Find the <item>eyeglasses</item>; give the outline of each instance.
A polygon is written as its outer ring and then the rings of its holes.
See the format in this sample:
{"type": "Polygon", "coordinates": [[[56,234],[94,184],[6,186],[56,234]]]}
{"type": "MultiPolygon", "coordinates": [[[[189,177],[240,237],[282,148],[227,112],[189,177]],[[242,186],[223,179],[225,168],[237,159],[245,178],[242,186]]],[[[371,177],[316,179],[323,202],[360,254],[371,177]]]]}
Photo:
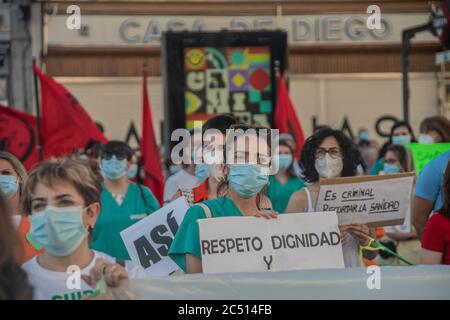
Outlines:
{"type": "Polygon", "coordinates": [[[325,157],[327,153],[331,156],[330,157],[334,159],[341,158],[343,157],[342,153],[339,148],[334,147],[328,149],[320,147],[316,150],[315,155],[316,159],[320,159],[325,157]]]}
{"type": "Polygon", "coordinates": [[[119,153],[111,153],[107,152],[103,154],[103,159],[108,160],[112,159],[113,156],[115,156],[117,160],[121,161],[125,159],[130,160],[125,154],[119,153]]]}

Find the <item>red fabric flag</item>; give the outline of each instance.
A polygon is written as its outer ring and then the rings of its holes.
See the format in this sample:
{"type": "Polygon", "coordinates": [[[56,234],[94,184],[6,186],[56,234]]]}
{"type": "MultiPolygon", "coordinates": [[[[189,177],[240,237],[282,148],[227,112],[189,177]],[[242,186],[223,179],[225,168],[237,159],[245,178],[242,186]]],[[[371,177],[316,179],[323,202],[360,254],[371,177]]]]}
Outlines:
{"type": "Polygon", "coordinates": [[[163,202],[164,180],[159,148],[156,143],[156,139],[154,134],[151,110],[147,90],[147,71],[145,67],[143,70],[143,80],[142,89],[143,93],[142,98],[142,134],[140,150],[141,150],[142,162],[145,172],[145,178],[144,185],[150,188],[152,192],[161,205],[163,202]]]}
{"type": "Polygon", "coordinates": [[[97,141],[103,143],[107,142],[106,138],[78,101],[65,87],[58,83],[51,77],[43,73],[33,63],[33,69],[40,79],[41,91],[41,99],[42,129],[44,156],[46,158],[53,156],[61,156],[70,154],[75,149],[81,148],[84,149],[89,141],[97,141]]]}
{"type": "Polygon", "coordinates": [[[296,142],[296,152],[295,157],[297,160],[300,159],[300,155],[304,142],[304,136],[302,128],[294,107],[288,93],[283,77],[280,75],[277,76],[278,91],[277,102],[274,119],[275,121],[275,127],[279,129],[279,133],[287,133],[291,134],[294,138],[296,142]]]}
{"type": "Polygon", "coordinates": [[[10,107],[6,106],[0,104],[0,150],[9,152],[16,156],[24,165],[27,170],[29,170],[39,161],[37,143],[38,138],[37,133],[36,118],[29,114],[10,107]]]}

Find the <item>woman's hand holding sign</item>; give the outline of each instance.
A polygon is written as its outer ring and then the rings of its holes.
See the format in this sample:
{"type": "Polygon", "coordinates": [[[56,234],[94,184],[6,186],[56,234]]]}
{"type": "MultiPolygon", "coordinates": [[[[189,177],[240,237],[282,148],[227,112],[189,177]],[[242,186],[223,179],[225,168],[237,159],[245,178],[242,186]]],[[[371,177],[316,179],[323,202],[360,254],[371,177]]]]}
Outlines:
{"type": "Polygon", "coordinates": [[[94,266],[91,270],[89,275],[82,275],[82,279],[89,285],[92,287],[96,286],[98,281],[100,281],[103,276],[107,286],[114,287],[118,287],[120,283],[120,280],[127,279],[128,277],[126,270],[122,266],[118,264],[110,264],[107,260],[101,259],[97,259],[94,266]]]}
{"type": "Polygon", "coordinates": [[[349,225],[347,231],[356,239],[361,246],[366,246],[369,244],[370,238],[369,240],[370,232],[370,228],[365,224],[353,223],[349,225]]]}

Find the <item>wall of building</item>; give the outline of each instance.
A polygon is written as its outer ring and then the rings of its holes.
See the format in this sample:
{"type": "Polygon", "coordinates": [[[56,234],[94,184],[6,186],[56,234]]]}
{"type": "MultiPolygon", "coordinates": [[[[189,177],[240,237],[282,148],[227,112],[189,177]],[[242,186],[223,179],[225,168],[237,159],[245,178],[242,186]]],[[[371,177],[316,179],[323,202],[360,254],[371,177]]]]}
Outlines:
{"type": "MultiPolygon", "coordinates": [[[[341,128],[346,117],[350,126],[356,135],[359,127],[366,127],[371,135],[382,141],[382,137],[378,136],[375,130],[376,120],[384,116],[393,116],[401,120],[402,114],[401,74],[396,73],[366,74],[351,74],[291,75],[289,79],[290,95],[302,124],[305,134],[310,135],[313,130],[313,118],[315,117],[318,124],[327,124],[341,128]]],[[[140,135],[141,129],[141,78],[137,77],[103,78],[71,78],[59,77],[55,79],[65,85],[78,99],[94,119],[104,124],[106,135],[111,139],[125,139],[132,121],[133,121],[140,135]]],[[[410,108],[412,124],[417,133],[421,119],[438,113],[436,97],[436,80],[433,73],[413,73],[411,77],[411,101],[410,108]]],[[[163,89],[160,77],[153,77],[148,79],[148,88],[153,114],[154,128],[159,128],[163,118],[163,89]]],[[[387,121],[382,123],[380,130],[387,131],[392,122],[387,121]]],[[[161,141],[161,131],[157,130],[157,140],[161,141]]]]}

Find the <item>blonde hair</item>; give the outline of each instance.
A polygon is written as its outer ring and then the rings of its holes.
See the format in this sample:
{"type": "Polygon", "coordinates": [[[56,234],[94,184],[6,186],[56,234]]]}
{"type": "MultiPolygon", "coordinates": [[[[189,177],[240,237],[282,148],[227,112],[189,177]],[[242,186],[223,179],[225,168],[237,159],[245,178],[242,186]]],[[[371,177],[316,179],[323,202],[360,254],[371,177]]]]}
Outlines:
{"type": "Polygon", "coordinates": [[[30,172],[24,186],[24,193],[22,199],[22,209],[25,214],[31,214],[31,204],[32,196],[38,183],[41,183],[47,186],[51,186],[57,181],[65,181],[72,184],[83,199],[86,206],[96,202],[99,202],[103,186],[103,178],[100,172],[98,164],[92,160],[84,160],[68,158],[55,158],[42,163],[30,172]]]}
{"type": "Polygon", "coordinates": [[[21,162],[12,154],[8,152],[4,151],[0,151],[0,159],[4,160],[10,163],[16,173],[19,177],[20,178],[19,185],[19,193],[21,196],[23,189],[23,185],[27,177],[27,173],[26,170],[21,162]]]}

